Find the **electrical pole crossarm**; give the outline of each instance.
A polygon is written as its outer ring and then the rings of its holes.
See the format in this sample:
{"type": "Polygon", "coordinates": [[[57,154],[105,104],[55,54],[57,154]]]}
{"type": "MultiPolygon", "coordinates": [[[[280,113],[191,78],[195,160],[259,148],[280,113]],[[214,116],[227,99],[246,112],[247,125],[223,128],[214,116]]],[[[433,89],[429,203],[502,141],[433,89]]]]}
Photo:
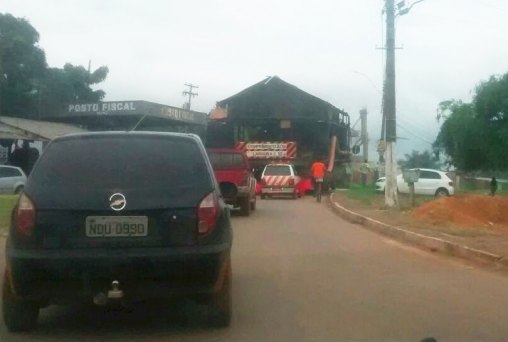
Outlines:
{"type": "Polygon", "coordinates": [[[188,101],[184,107],[186,107],[187,110],[190,110],[191,106],[191,101],[192,97],[197,96],[198,96],[198,93],[193,91],[194,88],[199,88],[199,86],[191,84],[192,83],[185,83],[184,85],[188,87],[189,89],[182,92],[183,97],[184,96],[188,96],[188,101]]]}

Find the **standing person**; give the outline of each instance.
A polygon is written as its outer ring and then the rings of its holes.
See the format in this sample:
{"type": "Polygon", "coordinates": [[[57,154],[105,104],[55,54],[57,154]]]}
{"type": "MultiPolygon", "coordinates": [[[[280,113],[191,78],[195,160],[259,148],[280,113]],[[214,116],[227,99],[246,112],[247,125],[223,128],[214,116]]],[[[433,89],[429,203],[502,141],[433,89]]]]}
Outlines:
{"type": "Polygon", "coordinates": [[[325,176],[326,168],[326,167],[321,158],[318,158],[317,161],[312,164],[311,169],[311,173],[314,183],[315,191],[314,193],[316,197],[318,202],[321,202],[321,198],[322,184],[325,176]]]}
{"type": "Polygon", "coordinates": [[[361,164],[360,167],[361,178],[362,186],[366,187],[367,177],[369,172],[369,168],[368,161],[366,160],[363,161],[365,162],[361,164]]]}
{"type": "Polygon", "coordinates": [[[492,177],[491,181],[490,182],[490,190],[491,196],[494,196],[497,190],[497,181],[495,177],[492,177]]]}

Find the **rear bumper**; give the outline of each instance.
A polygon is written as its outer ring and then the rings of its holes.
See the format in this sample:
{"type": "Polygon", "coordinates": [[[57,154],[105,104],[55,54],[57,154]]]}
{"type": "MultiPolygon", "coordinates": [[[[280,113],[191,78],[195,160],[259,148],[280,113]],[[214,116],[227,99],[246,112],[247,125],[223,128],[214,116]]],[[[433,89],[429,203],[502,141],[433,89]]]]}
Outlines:
{"type": "MultiPolygon", "coordinates": [[[[239,200],[243,200],[246,198],[251,197],[250,187],[246,186],[238,186],[237,188],[237,192],[235,196],[224,196],[224,199],[227,204],[230,204],[234,206],[238,206],[241,204],[239,200]]],[[[254,194],[252,194],[252,197],[254,197],[254,194]]]]}
{"type": "Polygon", "coordinates": [[[295,187],[283,187],[279,188],[273,187],[265,187],[261,189],[262,194],[291,194],[295,193],[296,190],[295,187]]]}
{"type": "Polygon", "coordinates": [[[110,289],[112,280],[117,280],[126,297],[141,299],[152,298],[165,298],[186,295],[204,295],[213,293],[220,288],[224,270],[229,261],[230,251],[230,244],[208,246],[167,248],[150,248],[123,250],[89,250],[40,251],[18,250],[7,247],[7,268],[10,281],[17,296],[28,299],[45,300],[51,303],[74,302],[79,299],[88,300],[96,294],[110,289]]]}

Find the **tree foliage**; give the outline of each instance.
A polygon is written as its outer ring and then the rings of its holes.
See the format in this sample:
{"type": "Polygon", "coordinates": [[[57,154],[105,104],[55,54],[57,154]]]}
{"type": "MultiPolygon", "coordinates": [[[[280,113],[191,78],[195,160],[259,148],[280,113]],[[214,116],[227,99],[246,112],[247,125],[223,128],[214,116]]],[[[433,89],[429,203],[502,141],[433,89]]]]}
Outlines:
{"type": "Polygon", "coordinates": [[[48,68],[44,52],[38,45],[39,35],[35,28],[24,18],[16,18],[10,14],[0,14],[0,115],[28,117],[34,117],[58,114],[66,103],[77,102],[96,102],[104,98],[105,92],[101,90],[94,90],[91,86],[104,81],[108,73],[108,68],[104,66],[100,67],[91,73],[82,66],[76,66],[68,63],[62,68],[48,68]]]}
{"type": "Polygon", "coordinates": [[[467,103],[451,100],[440,103],[438,119],[442,117],[444,121],[433,147],[443,150],[450,159],[450,163],[459,168],[466,171],[483,170],[503,170],[508,169],[508,74],[501,76],[493,76],[487,81],[481,83],[477,86],[472,103],[467,103]]]}
{"type": "Polygon", "coordinates": [[[28,21],[22,18],[16,18],[10,14],[0,14],[0,113],[5,114],[21,116],[25,116],[34,111],[36,107],[36,101],[37,97],[34,91],[37,80],[42,78],[47,67],[44,51],[38,47],[39,35],[37,31],[32,27],[28,21]]]}
{"type": "Polygon", "coordinates": [[[77,66],[67,63],[62,69],[58,68],[49,68],[46,73],[39,90],[41,93],[41,103],[42,111],[48,114],[57,113],[62,110],[62,104],[77,102],[96,102],[102,100],[106,93],[102,90],[93,90],[90,86],[104,81],[108,73],[108,68],[103,66],[90,73],[83,66],[77,66]]]}
{"type": "Polygon", "coordinates": [[[411,154],[405,154],[405,159],[399,160],[399,164],[403,169],[420,168],[426,168],[435,169],[439,168],[439,161],[437,157],[432,153],[428,151],[421,152],[413,150],[411,154]]]}

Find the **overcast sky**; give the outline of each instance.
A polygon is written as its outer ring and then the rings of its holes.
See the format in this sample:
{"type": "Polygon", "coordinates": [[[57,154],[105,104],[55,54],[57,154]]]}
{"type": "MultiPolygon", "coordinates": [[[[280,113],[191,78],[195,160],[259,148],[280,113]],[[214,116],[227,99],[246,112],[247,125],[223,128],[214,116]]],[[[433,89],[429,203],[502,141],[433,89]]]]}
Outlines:
{"type": "MultiPolygon", "coordinates": [[[[67,62],[86,66],[92,60],[92,68],[107,64],[110,70],[108,78],[100,87],[106,91],[106,100],[144,100],[182,107],[184,83],[189,82],[199,85],[199,96],[193,99],[192,109],[209,113],[216,102],[236,93],[269,75],[277,75],[286,81],[347,111],[355,122],[360,108],[365,107],[369,110],[370,158],[376,159],[375,144],[380,135],[381,93],[384,61],[382,47],[382,0],[276,0],[241,1],[237,0],[115,0],[43,0],[3,0],[0,4],[0,11],[27,18],[40,34],[40,46],[44,49],[50,66],[61,67],[67,62]]],[[[493,74],[502,74],[508,72],[508,0],[426,0],[415,5],[408,14],[397,19],[397,45],[404,48],[397,51],[397,112],[399,124],[398,154],[430,148],[439,128],[435,118],[438,102],[451,98],[469,101],[475,86],[493,74]]]]}

